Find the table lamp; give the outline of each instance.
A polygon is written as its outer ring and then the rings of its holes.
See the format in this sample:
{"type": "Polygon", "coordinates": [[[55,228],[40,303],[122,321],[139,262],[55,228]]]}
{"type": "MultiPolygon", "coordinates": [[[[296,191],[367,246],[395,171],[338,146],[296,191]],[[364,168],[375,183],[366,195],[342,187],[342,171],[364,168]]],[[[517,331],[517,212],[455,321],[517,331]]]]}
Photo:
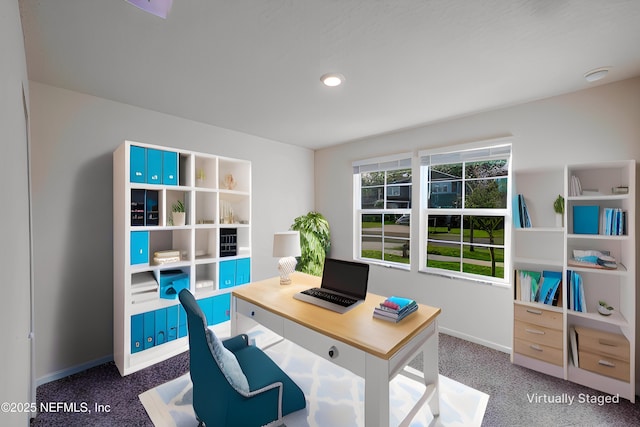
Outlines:
{"type": "Polygon", "coordinates": [[[285,232],[277,232],[274,234],[273,249],[273,257],[280,257],[278,268],[280,275],[280,285],[287,285],[291,284],[290,274],[294,272],[297,262],[296,257],[301,255],[300,240],[300,236],[298,231],[289,231],[285,232]]]}

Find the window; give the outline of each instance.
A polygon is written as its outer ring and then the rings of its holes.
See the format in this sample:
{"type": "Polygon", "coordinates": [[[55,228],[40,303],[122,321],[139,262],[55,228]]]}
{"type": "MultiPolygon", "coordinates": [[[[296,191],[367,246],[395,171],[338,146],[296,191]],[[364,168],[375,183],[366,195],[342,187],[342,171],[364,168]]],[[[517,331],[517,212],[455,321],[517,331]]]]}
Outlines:
{"type": "Polygon", "coordinates": [[[376,262],[408,269],[410,265],[411,209],[412,203],[412,178],[411,153],[361,161],[354,163],[354,221],[355,225],[354,258],[366,262],[376,262]]]}
{"type": "Polygon", "coordinates": [[[422,186],[421,192],[422,222],[421,233],[423,241],[421,255],[421,271],[506,284],[509,279],[510,205],[511,145],[501,140],[501,144],[483,147],[473,146],[461,147],[454,151],[425,151],[420,153],[421,163],[420,171],[422,186]]]}

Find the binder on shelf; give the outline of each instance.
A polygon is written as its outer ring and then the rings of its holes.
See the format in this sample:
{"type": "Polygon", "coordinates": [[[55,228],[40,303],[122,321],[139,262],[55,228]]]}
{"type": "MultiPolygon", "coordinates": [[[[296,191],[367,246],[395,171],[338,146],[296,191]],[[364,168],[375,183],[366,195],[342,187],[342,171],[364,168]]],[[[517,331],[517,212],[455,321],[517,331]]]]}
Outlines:
{"type": "Polygon", "coordinates": [[[523,195],[519,194],[514,197],[513,202],[513,210],[514,226],[517,228],[531,228],[532,226],[531,220],[529,214],[524,197],[523,195]]]}
{"type": "Polygon", "coordinates": [[[562,272],[544,270],[543,272],[524,270],[516,270],[514,275],[515,279],[515,299],[519,301],[528,302],[535,302],[555,306],[562,305],[562,272]]]}
{"type": "Polygon", "coordinates": [[[599,206],[593,205],[577,206],[573,206],[573,234],[598,234],[599,228],[599,206]]]}
{"type": "Polygon", "coordinates": [[[601,230],[602,234],[607,235],[616,235],[618,236],[626,234],[626,212],[619,208],[604,208],[601,218],[601,230]]]}
{"type": "Polygon", "coordinates": [[[582,189],[580,181],[578,177],[574,175],[571,176],[570,187],[570,196],[581,196],[583,192],[582,189]]]}

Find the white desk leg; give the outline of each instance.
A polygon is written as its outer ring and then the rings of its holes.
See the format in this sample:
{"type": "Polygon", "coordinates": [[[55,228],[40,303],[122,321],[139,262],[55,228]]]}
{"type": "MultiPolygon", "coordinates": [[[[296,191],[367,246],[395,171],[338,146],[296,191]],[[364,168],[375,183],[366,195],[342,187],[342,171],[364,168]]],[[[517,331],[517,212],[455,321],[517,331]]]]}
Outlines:
{"type": "Polygon", "coordinates": [[[429,400],[429,407],[434,417],[436,417],[440,414],[439,395],[439,373],[438,369],[439,359],[438,352],[439,342],[437,320],[434,320],[435,332],[426,342],[423,347],[423,371],[425,384],[429,390],[430,387],[434,388],[432,397],[429,400]]]}
{"type": "Polygon", "coordinates": [[[233,337],[237,335],[238,334],[237,313],[237,305],[236,297],[231,294],[230,301],[230,336],[233,337]]]}
{"type": "Polygon", "coordinates": [[[364,398],[365,426],[370,427],[385,426],[389,426],[389,362],[371,355],[367,353],[366,357],[365,378],[365,394],[364,398]]]}

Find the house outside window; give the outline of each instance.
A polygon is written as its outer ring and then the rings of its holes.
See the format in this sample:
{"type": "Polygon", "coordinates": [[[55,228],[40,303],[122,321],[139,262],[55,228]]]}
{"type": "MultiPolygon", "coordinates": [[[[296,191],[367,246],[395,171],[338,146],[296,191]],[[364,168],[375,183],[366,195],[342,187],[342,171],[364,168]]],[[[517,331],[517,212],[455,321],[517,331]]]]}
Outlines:
{"type": "Polygon", "coordinates": [[[359,161],[353,163],[354,171],[354,259],[371,263],[377,263],[400,268],[409,269],[411,257],[410,251],[412,194],[413,188],[412,153],[359,161]]]}
{"type": "Polygon", "coordinates": [[[511,191],[511,143],[503,139],[458,147],[449,147],[445,150],[420,151],[421,207],[421,240],[420,271],[453,277],[463,278],[507,285],[510,279],[511,191]]]}

